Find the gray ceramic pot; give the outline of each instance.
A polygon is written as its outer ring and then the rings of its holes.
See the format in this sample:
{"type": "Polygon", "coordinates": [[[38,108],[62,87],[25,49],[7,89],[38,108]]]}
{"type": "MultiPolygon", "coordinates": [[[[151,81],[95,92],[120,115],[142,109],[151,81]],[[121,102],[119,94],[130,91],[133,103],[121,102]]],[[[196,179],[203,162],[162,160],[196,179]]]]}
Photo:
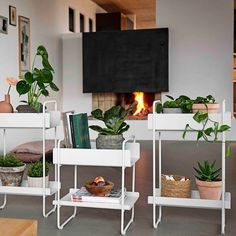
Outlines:
{"type": "Polygon", "coordinates": [[[0,167],[0,177],[2,184],[2,186],[20,186],[22,181],[22,176],[23,178],[24,171],[26,167],[26,164],[22,165],[24,166],[16,167],[0,167]]]}
{"type": "Polygon", "coordinates": [[[105,135],[99,134],[96,140],[96,148],[99,149],[122,149],[122,144],[124,139],[122,134],[118,135],[105,135]]]}
{"type": "Polygon", "coordinates": [[[182,113],[182,112],[181,108],[163,108],[163,113],[182,113]]]}

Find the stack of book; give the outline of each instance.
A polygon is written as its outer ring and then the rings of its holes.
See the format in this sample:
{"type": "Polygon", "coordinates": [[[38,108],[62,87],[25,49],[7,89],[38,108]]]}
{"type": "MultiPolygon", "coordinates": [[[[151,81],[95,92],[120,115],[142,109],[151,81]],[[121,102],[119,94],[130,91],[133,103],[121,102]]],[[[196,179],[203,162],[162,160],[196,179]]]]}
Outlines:
{"type": "Polygon", "coordinates": [[[81,189],[72,194],[71,195],[71,200],[75,202],[92,202],[109,203],[120,203],[121,201],[122,193],[121,189],[114,190],[113,188],[110,192],[110,193],[105,196],[97,196],[93,195],[87,191],[85,187],[81,187],[81,189]]]}
{"type": "Polygon", "coordinates": [[[62,114],[63,118],[64,133],[65,139],[65,146],[68,148],[91,148],[90,143],[89,131],[87,114],[85,113],[74,113],[74,111],[67,111],[69,112],[65,112],[62,114]]]}

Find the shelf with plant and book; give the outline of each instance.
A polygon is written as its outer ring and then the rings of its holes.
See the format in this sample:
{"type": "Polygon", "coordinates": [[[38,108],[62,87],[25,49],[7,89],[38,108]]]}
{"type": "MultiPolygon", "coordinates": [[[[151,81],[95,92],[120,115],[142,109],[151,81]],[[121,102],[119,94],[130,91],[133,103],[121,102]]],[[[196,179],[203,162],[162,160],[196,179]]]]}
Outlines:
{"type": "MultiPolygon", "coordinates": [[[[53,204],[57,206],[58,212],[57,227],[61,229],[72,219],[76,216],[76,211],[77,207],[101,208],[106,209],[115,209],[121,211],[121,234],[125,234],[129,226],[134,221],[134,206],[139,197],[139,193],[135,191],[135,164],[140,158],[140,144],[136,142],[134,136],[129,139],[124,140],[122,147],[122,149],[99,149],[91,148],[93,149],[77,148],[61,148],[60,145],[63,140],[58,141],[58,147],[53,149],[53,163],[57,165],[57,178],[60,183],[61,180],[60,168],[64,165],[74,165],[74,185],[65,196],[61,197],[60,194],[61,189],[58,185],[58,192],[57,199],[53,201],[53,204]],[[77,166],[98,166],[117,167],[121,168],[121,186],[119,186],[121,190],[121,195],[116,197],[108,196],[99,197],[79,195],[81,193],[81,189],[79,190],[77,186],[77,181],[78,177],[77,166]],[[61,206],[70,206],[75,208],[73,214],[62,223],[60,219],[61,215],[61,206]],[[132,168],[132,184],[131,189],[125,189],[126,178],[125,171],[127,166],[132,168]],[[126,210],[131,210],[131,216],[126,225],[123,223],[125,222],[124,218],[126,210]]],[[[90,191],[86,182],[85,184],[86,189],[90,191]]],[[[91,180],[87,183],[91,186],[91,180]]]]}

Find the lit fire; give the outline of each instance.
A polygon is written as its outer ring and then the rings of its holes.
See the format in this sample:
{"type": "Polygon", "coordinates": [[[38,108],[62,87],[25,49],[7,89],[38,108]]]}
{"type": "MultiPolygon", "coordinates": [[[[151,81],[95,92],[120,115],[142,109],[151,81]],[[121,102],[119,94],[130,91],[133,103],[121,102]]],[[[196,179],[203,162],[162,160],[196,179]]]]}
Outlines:
{"type": "Polygon", "coordinates": [[[146,107],[144,103],[144,93],[142,92],[136,92],[132,93],[135,95],[135,100],[137,103],[136,110],[133,114],[134,116],[137,115],[143,111],[146,110],[146,107]]]}

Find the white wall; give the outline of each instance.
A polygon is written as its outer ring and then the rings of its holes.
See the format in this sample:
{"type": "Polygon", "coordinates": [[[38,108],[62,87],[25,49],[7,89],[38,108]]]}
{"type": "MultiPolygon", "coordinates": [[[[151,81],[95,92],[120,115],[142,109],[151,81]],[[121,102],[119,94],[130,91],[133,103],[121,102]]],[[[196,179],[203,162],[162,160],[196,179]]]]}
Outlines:
{"type": "MultiPolygon", "coordinates": [[[[38,45],[43,44],[47,49],[49,53],[49,58],[55,71],[55,83],[61,88],[59,93],[50,92],[50,98],[46,99],[55,99],[58,101],[60,110],[62,107],[62,97],[63,93],[62,82],[62,42],[61,38],[64,33],[69,33],[68,26],[68,6],[74,9],[76,13],[76,32],[79,32],[79,13],[82,13],[85,17],[85,30],[88,30],[88,18],[93,19],[95,30],[95,13],[103,10],[90,0],[42,0],[0,0],[0,15],[8,17],[9,13],[9,5],[14,5],[17,9],[17,16],[20,15],[30,18],[30,37],[31,59],[33,58],[36,49],[38,45]]],[[[0,68],[0,100],[2,100],[8,88],[8,86],[5,81],[5,76],[13,76],[18,78],[18,26],[14,26],[8,25],[8,35],[0,34],[0,68]]],[[[38,139],[40,136],[37,132],[22,130],[21,132],[15,131],[11,131],[8,137],[8,149],[11,149],[15,145],[26,140],[38,139]]],[[[24,99],[19,97],[14,88],[10,92],[11,98],[11,102],[14,108],[19,105],[19,101],[24,99]]],[[[0,154],[2,150],[2,142],[0,142],[0,154]]]]}
{"type": "MultiPolygon", "coordinates": [[[[232,83],[233,73],[233,0],[157,0],[157,23],[158,27],[168,27],[170,44],[169,51],[169,94],[175,97],[184,94],[193,98],[197,96],[204,96],[211,94],[219,101],[226,100],[227,110],[232,111],[233,107],[233,100],[232,102],[233,91],[232,83]]],[[[235,140],[236,124],[234,120],[232,130],[232,132],[227,136],[231,139],[235,140]]],[[[161,96],[165,100],[165,93],[161,96]]]]}

